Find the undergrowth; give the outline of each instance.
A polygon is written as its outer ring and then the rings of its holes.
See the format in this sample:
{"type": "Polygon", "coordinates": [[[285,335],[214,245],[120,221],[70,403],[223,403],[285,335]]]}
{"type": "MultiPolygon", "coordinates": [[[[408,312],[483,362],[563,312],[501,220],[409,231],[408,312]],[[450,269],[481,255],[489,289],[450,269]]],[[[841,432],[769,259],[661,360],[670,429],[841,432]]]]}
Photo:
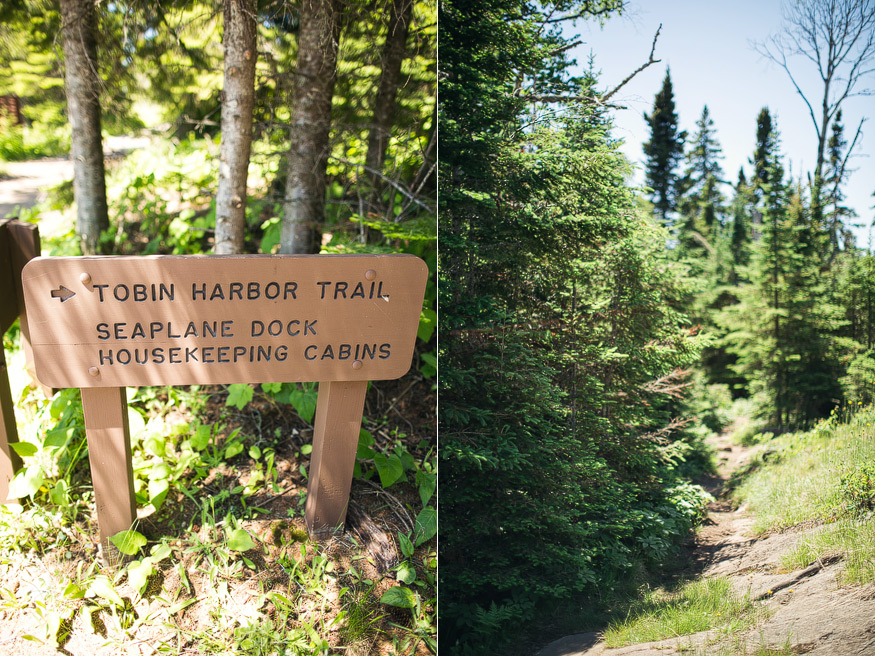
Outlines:
{"type": "Polygon", "coordinates": [[[833,411],[830,417],[808,431],[774,437],[770,435],[757,436],[759,447],[744,480],[735,492],[739,502],[748,504],[755,517],[754,530],[761,533],[797,526],[824,526],[800,539],[798,545],[782,558],[787,569],[803,568],[827,554],[839,554],[846,560],[841,580],[847,583],[863,583],[875,580],[875,526],[872,522],[875,499],[875,407],[849,403],[833,411]]]}
{"type": "Polygon", "coordinates": [[[122,567],[108,568],[100,558],[79,391],[62,389],[49,399],[27,383],[21,350],[13,349],[16,330],[5,336],[19,427],[19,441],[12,445],[24,464],[10,485],[19,502],[0,506],[0,621],[13,646],[25,639],[52,648],[117,653],[133,644],[148,644],[156,654],[424,654],[436,651],[435,464],[432,427],[416,421],[430,412],[416,404],[430,400],[429,383],[417,374],[387,390],[372,388],[360,441],[353,498],[389,538],[396,562],[382,572],[360,531],[351,530],[325,543],[309,540],[303,516],[316,389],[313,385],[141,388],[128,390],[134,476],[139,522],[112,540],[130,558],[122,567]],[[403,398],[424,389],[424,399],[403,398]]]}

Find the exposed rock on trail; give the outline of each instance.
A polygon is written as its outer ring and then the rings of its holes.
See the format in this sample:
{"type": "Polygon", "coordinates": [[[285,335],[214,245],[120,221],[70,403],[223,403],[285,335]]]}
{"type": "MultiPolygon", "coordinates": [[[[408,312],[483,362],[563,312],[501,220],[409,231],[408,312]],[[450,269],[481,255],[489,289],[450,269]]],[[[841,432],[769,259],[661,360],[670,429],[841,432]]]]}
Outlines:
{"type": "MultiPolygon", "coordinates": [[[[597,633],[571,635],[551,643],[538,652],[537,656],[665,656],[673,654],[809,654],[819,656],[852,656],[875,655],[875,583],[859,586],[840,586],[837,579],[844,566],[842,557],[838,554],[822,558],[803,569],[788,572],[782,569],[780,557],[806,536],[816,532],[823,527],[792,530],[757,537],[752,533],[753,518],[744,506],[734,509],[727,499],[720,498],[709,506],[709,516],[696,537],[687,574],[698,577],[729,576],[736,593],[746,595],[768,609],[768,619],[745,631],[729,634],[716,630],[619,648],[606,648],[597,633]]],[[[719,475],[704,482],[704,486],[716,497],[725,489],[731,473],[744,466],[754,450],[730,443],[729,435],[720,435],[712,443],[720,459],[719,475]]]]}

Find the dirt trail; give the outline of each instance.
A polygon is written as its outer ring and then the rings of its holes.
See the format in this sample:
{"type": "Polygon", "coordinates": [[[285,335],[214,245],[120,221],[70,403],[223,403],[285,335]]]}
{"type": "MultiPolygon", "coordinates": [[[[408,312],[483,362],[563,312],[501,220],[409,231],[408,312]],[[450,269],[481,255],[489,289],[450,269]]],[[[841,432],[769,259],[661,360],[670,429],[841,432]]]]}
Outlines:
{"type": "Polygon", "coordinates": [[[696,538],[688,571],[702,577],[729,576],[738,593],[748,593],[766,607],[770,614],[768,620],[745,632],[727,637],[712,631],[620,648],[607,649],[595,633],[570,635],[551,643],[538,652],[536,656],[667,656],[673,654],[767,654],[769,649],[821,656],[852,656],[875,655],[875,585],[838,587],[836,576],[844,566],[840,559],[825,559],[803,570],[782,571],[780,557],[803,537],[818,529],[799,530],[754,537],[751,528],[754,522],[744,506],[734,509],[728,500],[720,497],[731,474],[746,463],[753,450],[731,443],[727,433],[711,440],[720,462],[718,476],[705,480],[704,485],[717,499],[709,508],[709,516],[696,538]]]}

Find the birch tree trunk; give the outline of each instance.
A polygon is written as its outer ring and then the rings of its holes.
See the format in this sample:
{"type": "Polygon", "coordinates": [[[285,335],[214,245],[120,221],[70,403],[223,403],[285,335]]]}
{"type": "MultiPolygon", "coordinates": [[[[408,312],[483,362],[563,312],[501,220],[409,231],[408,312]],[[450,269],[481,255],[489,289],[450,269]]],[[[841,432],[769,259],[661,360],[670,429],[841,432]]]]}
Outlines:
{"type": "Polygon", "coordinates": [[[373,121],[369,135],[366,159],[366,167],[372,189],[369,205],[374,209],[378,201],[380,189],[380,175],[385,160],[387,148],[390,137],[396,96],[401,74],[401,66],[406,54],[406,47],[413,4],[413,0],[392,0],[388,28],[381,60],[381,74],[373,110],[373,121]]]}
{"type": "Polygon", "coordinates": [[[74,164],[74,197],[77,208],[76,230],[83,254],[98,254],[100,233],[109,227],[106,196],[104,161],[101,131],[101,115],[96,38],[97,30],[96,6],[94,0],[60,0],[63,31],[63,48],[65,60],[65,79],[68,115],[72,130],[71,151],[74,164]]]}
{"type": "Polygon", "coordinates": [[[280,252],[292,254],[318,253],[321,246],[322,227],[324,223],[327,160],[329,153],[329,135],[340,26],[340,0],[302,0],[300,8],[300,25],[298,39],[297,73],[294,86],[288,159],[288,175],[284,200],[280,252]]]}
{"type": "Polygon", "coordinates": [[[224,60],[224,80],[221,119],[221,139],[218,188],[216,200],[216,226],[214,252],[222,254],[243,252],[244,246],[248,167],[251,151],[255,69],[257,53],[257,36],[255,0],[224,0],[224,25],[223,38],[224,60]]]}

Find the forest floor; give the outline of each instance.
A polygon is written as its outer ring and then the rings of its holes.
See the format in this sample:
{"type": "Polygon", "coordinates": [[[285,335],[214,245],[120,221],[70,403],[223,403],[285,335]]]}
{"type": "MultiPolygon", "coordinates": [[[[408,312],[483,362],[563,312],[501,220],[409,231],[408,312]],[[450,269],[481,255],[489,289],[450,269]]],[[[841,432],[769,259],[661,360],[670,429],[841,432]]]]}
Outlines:
{"type": "Polygon", "coordinates": [[[838,554],[816,560],[804,569],[788,572],[781,564],[781,556],[806,537],[823,530],[824,526],[802,526],[756,536],[752,530],[754,518],[744,505],[735,507],[729,495],[739,473],[745,470],[761,446],[747,447],[734,443],[729,433],[712,437],[711,446],[718,455],[718,475],[701,482],[716,499],[709,507],[709,515],[690,546],[687,564],[680,577],[687,580],[728,577],[736,594],[762,607],[756,611],[762,619],[749,628],[733,631],[719,629],[616,648],[607,648],[600,632],[570,635],[555,641],[540,650],[537,656],[642,656],[742,654],[801,654],[840,656],[875,654],[875,584],[859,586],[838,584],[837,576],[843,569],[843,558],[838,554]]]}

